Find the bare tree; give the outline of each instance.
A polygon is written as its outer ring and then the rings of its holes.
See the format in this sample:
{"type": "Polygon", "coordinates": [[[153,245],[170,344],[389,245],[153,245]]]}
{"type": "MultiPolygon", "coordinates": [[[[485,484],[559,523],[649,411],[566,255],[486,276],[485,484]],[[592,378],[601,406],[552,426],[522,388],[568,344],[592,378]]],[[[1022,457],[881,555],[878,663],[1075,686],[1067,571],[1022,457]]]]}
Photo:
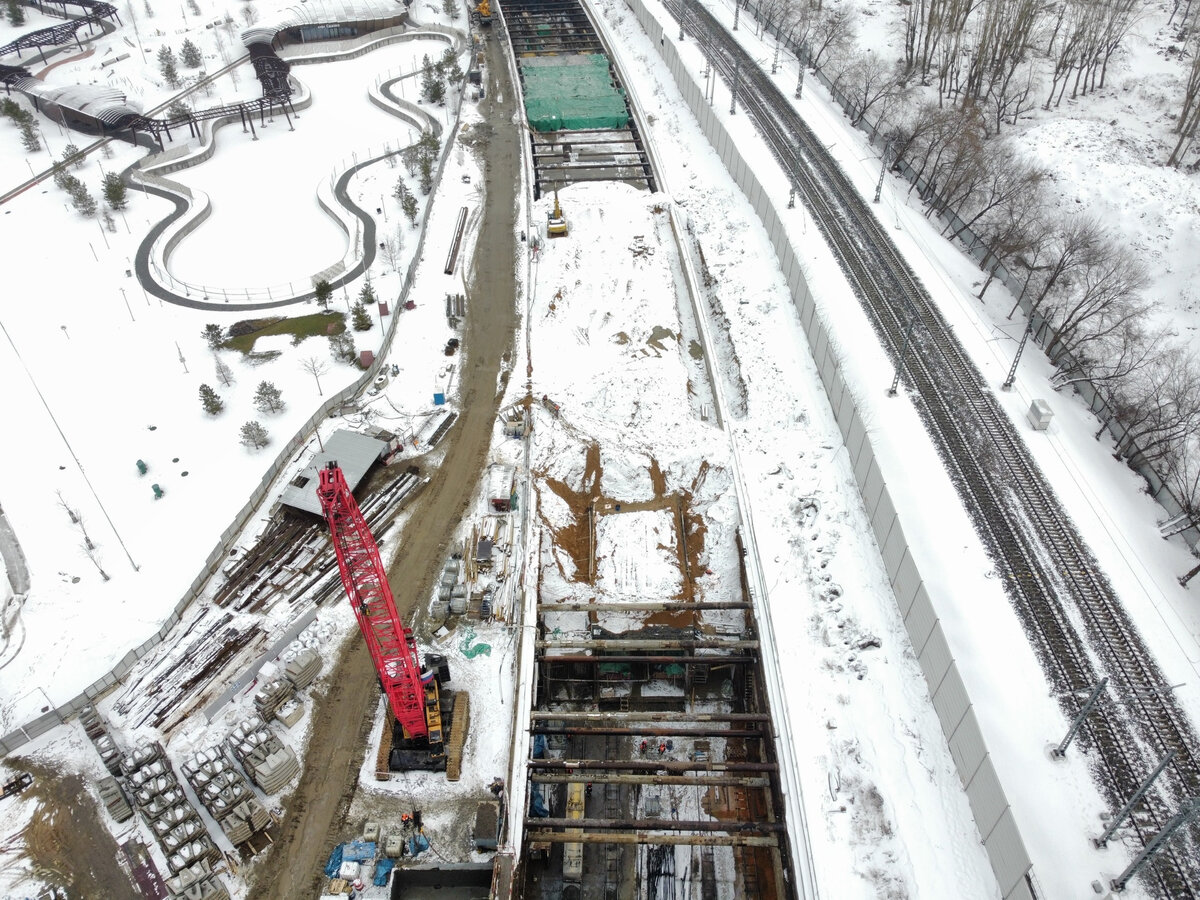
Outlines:
{"type": "Polygon", "coordinates": [[[302,369],[314,377],[318,390],[319,396],[324,396],[320,384],[320,376],[326,374],[329,370],[329,365],[327,361],[311,356],[301,360],[300,365],[302,369]]]}
{"type": "MultiPolygon", "coordinates": [[[[1152,464],[1169,458],[1172,449],[1188,436],[1195,434],[1200,418],[1200,369],[1194,355],[1177,347],[1165,351],[1136,378],[1127,380],[1112,402],[1114,416],[1119,432],[1113,455],[1117,459],[1152,464]]],[[[1103,426],[1096,434],[1097,439],[1103,432],[1103,426]]]]}
{"type": "Polygon", "coordinates": [[[1035,192],[1016,196],[983,219],[976,232],[989,248],[989,254],[984,261],[988,275],[977,297],[981,300],[994,279],[1000,266],[1031,252],[1036,253],[1046,240],[1048,232],[1040,194],[1035,192]]]}
{"type": "Polygon", "coordinates": [[[79,524],[80,520],[78,512],[69,505],[63,496],[60,489],[56,494],[58,498],[58,504],[68,515],[72,524],[79,524]]]}
{"type": "Polygon", "coordinates": [[[1064,357],[1080,354],[1087,345],[1103,340],[1127,324],[1138,327],[1148,314],[1147,305],[1138,295],[1148,283],[1147,271],[1127,245],[1105,242],[1081,269],[1074,289],[1060,294],[1057,301],[1049,308],[1047,318],[1054,324],[1055,334],[1046,347],[1046,354],[1056,367],[1064,357]]]}
{"type": "Polygon", "coordinates": [[[227,387],[231,385],[235,380],[232,369],[218,356],[214,355],[214,362],[216,378],[222,384],[227,387]]]}
{"type": "Polygon", "coordinates": [[[81,546],[88,558],[96,567],[104,582],[110,581],[110,577],[105,571],[102,566],[99,555],[90,541],[85,541],[81,546]]]}
{"type": "Polygon", "coordinates": [[[1147,333],[1142,317],[1122,319],[1110,333],[1100,336],[1085,348],[1086,353],[1077,353],[1068,360],[1060,360],[1060,365],[1050,380],[1053,389],[1057,391],[1083,381],[1087,381],[1103,390],[1107,388],[1110,395],[1114,390],[1119,391],[1126,381],[1137,376],[1142,371],[1154,365],[1167,344],[1168,335],[1162,332],[1152,335],[1147,333]]]}
{"type": "Polygon", "coordinates": [[[994,215],[998,210],[1013,204],[1024,206],[1030,197],[1037,197],[1046,174],[1041,168],[1018,156],[1010,149],[1002,145],[990,144],[985,147],[984,164],[986,172],[985,182],[981,187],[980,195],[971,206],[970,211],[962,209],[957,210],[962,224],[950,235],[951,239],[957,238],[964,230],[971,229],[984,218],[994,215]]]}
{"type": "Polygon", "coordinates": [[[381,253],[392,271],[398,271],[398,263],[400,259],[400,254],[403,248],[403,239],[402,230],[398,225],[393,234],[388,235],[382,242],[381,253]]]}
{"type": "Polygon", "coordinates": [[[1200,122],[1200,31],[1196,31],[1185,45],[1185,49],[1192,54],[1192,61],[1184,91],[1184,96],[1175,130],[1180,136],[1167,162],[1171,166],[1177,166],[1193,140],[1200,122]]]}
{"type": "Polygon", "coordinates": [[[887,116],[887,107],[901,95],[902,87],[899,73],[879,54],[869,52],[842,69],[835,77],[835,82],[850,101],[853,111],[852,126],[859,125],[869,110],[879,107],[881,116],[887,116]]]}
{"type": "MultiPolygon", "coordinates": [[[[1089,217],[1071,217],[1053,224],[1050,232],[1048,265],[1040,270],[1041,282],[1035,297],[1031,302],[1030,314],[1038,310],[1054,288],[1062,281],[1068,280],[1077,269],[1088,264],[1092,257],[1105,242],[1103,230],[1097,220],[1089,217]]],[[[1020,301],[1019,297],[1009,316],[1015,311],[1020,301]]]]}

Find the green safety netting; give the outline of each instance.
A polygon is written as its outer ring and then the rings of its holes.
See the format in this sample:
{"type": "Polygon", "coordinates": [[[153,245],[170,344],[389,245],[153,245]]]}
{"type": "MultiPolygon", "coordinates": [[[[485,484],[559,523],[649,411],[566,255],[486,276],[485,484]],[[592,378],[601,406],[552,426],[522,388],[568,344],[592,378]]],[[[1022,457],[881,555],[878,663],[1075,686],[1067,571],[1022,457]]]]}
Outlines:
{"type": "Polygon", "coordinates": [[[520,60],[524,84],[526,114],[531,127],[537,132],[589,129],[617,129],[627,127],[629,116],[623,92],[613,84],[609,71],[609,60],[604,54],[581,54],[557,57],[543,57],[520,60]]]}
{"type": "Polygon", "coordinates": [[[605,674],[630,675],[631,671],[631,666],[627,663],[599,663],[598,668],[599,674],[605,674]]]}

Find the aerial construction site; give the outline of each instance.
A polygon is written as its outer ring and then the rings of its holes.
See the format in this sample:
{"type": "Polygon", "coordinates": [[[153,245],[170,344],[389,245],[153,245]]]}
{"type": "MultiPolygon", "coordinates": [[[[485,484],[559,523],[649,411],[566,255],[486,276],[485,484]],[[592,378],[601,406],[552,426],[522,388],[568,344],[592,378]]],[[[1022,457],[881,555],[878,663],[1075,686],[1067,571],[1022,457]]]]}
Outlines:
{"type": "MultiPolygon", "coordinates": [[[[0,623],[0,896],[48,898],[534,898],[574,900],[1065,896],[1063,883],[1140,898],[1198,896],[1191,713],[1149,656],[1102,575],[1064,587],[1056,578],[1098,568],[1036,466],[1020,467],[1020,489],[993,491],[980,434],[1022,461],[1021,416],[974,397],[983,384],[922,284],[940,273],[927,256],[914,274],[861,195],[888,188],[901,230],[899,174],[833,161],[838,139],[860,154],[878,149],[832,113],[831,94],[801,95],[811,59],[765,4],[585,0],[249,2],[235,11],[205,0],[169,12],[152,3],[38,0],[0,30],[6,118],[24,136],[29,177],[5,160],[0,243],[61,281],[62,302],[5,312],[4,377],[30,436],[13,449],[32,476],[0,489],[0,539],[7,585],[0,623]],[[111,409],[79,380],[121,384],[130,389],[111,409]],[[1110,678],[1137,716],[1096,704],[1110,678]],[[94,167],[108,205],[83,202],[94,167]],[[1006,724],[1028,707],[1028,732],[1014,739],[1006,724]]],[[[1045,402],[1027,420],[1039,432],[1049,421],[1045,402]]],[[[927,228],[919,204],[907,227],[927,228]]]]}

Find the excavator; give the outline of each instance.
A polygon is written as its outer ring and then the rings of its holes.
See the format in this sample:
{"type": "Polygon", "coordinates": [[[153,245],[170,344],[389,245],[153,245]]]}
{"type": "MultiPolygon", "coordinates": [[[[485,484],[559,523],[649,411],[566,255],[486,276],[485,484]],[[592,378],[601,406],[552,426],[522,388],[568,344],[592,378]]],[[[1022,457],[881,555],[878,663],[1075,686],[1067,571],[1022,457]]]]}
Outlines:
{"type": "Polygon", "coordinates": [[[492,20],[490,0],[481,0],[476,7],[476,11],[478,15],[478,20],[481,27],[490,27],[492,20]]]}
{"type": "Polygon", "coordinates": [[[554,194],[555,201],[553,211],[548,211],[547,234],[549,238],[568,236],[568,224],[560,206],[557,189],[555,189],[554,194]]]}
{"type": "Polygon", "coordinates": [[[388,768],[394,772],[415,769],[441,770],[447,767],[441,710],[440,683],[450,680],[444,657],[433,654],[426,655],[426,669],[422,671],[413,634],[400,620],[375,540],[335,460],[319,472],[318,498],[329,527],[343,584],[395,718],[388,768]]]}

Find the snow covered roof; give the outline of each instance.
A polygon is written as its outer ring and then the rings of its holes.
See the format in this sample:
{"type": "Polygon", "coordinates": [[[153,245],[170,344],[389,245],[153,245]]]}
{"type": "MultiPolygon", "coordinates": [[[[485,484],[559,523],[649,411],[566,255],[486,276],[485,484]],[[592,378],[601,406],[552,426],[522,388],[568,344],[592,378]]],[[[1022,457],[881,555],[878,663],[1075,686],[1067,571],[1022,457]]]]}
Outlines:
{"type": "Polygon", "coordinates": [[[79,112],[107,124],[115,124],[126,116],[142,114],[140,105],[131,102],[123,92],[102,85],[49,85],[37,78],[21,78],[12,85],[22,93],[40,102],[46,102],[79,112]]]}
{"type": "Polygon", "coordinates": [[[395,15],[404,9],[394,3],[390,4],[369,0],[306,0],[303,5],[294,5],[267,16],[240,34],[243,44],[248,47],[256,43],[271,43],[278,32],[296,26],[340,22],[350,22],[370,20],[385,15],[395,15]]]}
{"type": "Polygon", "coordinates": [[[281,499],[283,504],[294,509],[320,516],[322,512],[316,492],[319,481],[319,470],[325,467],[329,461],[336,461],[342,471],[348,487],[353,491],[370,468],[387,448],[385,443],[369,436],[343,429],[335,432],[325,442],[325,449],[315,455],[308,466],[300,472],[284,490],[281,499]]]}

